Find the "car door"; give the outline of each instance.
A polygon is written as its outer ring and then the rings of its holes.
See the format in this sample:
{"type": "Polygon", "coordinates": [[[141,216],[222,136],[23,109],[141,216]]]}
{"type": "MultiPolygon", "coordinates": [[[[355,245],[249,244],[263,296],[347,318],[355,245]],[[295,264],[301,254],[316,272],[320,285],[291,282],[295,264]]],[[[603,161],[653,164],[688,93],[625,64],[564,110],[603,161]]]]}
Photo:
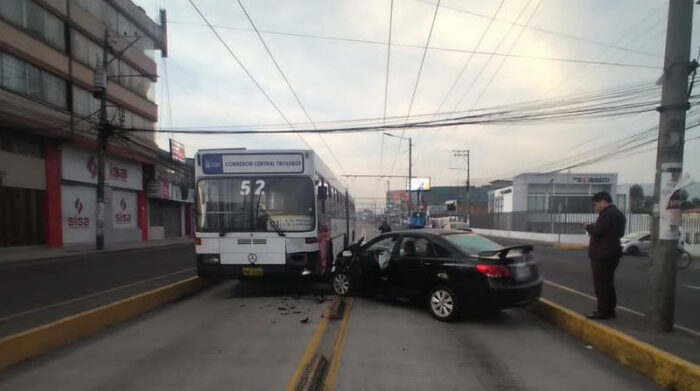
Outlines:
{"type": "Polygon", "coordinates": [[[639,240],[639,249],[643,252],[648,252],[651,246],[651,238],[650,234],[649,234],[642,236],[639,240]]]}
{"type": "Polygon", "coordinates": [[[391,274],[389,278],[392,285],[396,290],[406,295],[411,296],[419,295],[427,288],[435,266],[435,245],[429,238],[407,235],[401,238],[397,250],[391,260],[389,270],[391,274]]]}
{"type": "Polygon", "coordinates": [[[392,234],[387,236],[383,236],[370,242],[363,248],[358,256],[358,259],[361,270],[361,274],[363,279],[362,283],[372,285],[386,281],[387,277],[389,263],[396,246],[398,235],[392,234]]]}

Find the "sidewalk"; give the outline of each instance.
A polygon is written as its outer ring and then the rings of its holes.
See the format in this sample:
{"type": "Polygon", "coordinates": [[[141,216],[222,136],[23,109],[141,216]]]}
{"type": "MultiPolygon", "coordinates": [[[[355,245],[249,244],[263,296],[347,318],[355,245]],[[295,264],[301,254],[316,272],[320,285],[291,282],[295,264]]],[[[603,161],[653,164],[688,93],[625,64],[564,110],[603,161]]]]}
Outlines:
{"type": "Polygon", "coordinates": [[[35,246],[19,247],[0,249],[0,265],[19,262],[63,258],[75,256],[99,254],[128,251],[135,251],[161,247],[193,245],[193,239],[188,237],[179,237],[161,240],[141,242],[133,242],[105,244],[105,250],[96,250],[94,244],[68,246],[60,248],[52,248],[44,246],[35,246]]]}
{"type": "MultiPolygon", "coordinates": [[[[676,327],[673,332],[656,332],[648,317],[643,313],[618,306],[616,311],[617,317],[611,320],[593,321],[612,328],[650,345],[700,366],[700,330],[681,327],[676,327]]],[[[566,287],[545,280],[542,297],[581,315],[589,313],[595,305],[595,298],[588,294],[566,287]]],[[[538,245],[551,246],[554,243],[546,243],[529,240],[520,241],[538,245]]],[[[694,262],[692,269],[699,269],[698,262],[694,262]]],[[[687,270],[684,272],[697,273],[697,270],[687,270]]]]}

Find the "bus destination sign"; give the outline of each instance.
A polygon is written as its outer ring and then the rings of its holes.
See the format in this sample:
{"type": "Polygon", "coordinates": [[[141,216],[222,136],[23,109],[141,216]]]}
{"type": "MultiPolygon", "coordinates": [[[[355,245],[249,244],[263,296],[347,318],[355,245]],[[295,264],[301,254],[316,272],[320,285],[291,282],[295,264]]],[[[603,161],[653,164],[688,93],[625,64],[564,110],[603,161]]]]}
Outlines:
{"type": "Polygon", "coordinates": [[[204,174],[264,174],[287,173],[304,173],[304,164],[303,155],[298,153],[291,153],[289,154],[204,154],[202,157],[202,169],[204,174]]]}

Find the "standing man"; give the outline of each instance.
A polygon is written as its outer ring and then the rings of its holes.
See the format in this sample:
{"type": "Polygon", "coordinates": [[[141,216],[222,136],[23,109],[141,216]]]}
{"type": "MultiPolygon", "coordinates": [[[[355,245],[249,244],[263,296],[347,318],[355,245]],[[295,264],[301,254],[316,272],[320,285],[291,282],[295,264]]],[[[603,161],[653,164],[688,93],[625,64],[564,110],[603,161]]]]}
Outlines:
{"type": "Polygon", "coordinates": [[[597,298],[597,309],[586,316],[590,319],[607,319],[615,317],[616,295],[614,284],[614,274],[622,254],[620,243],[620,238],[624,235],[626,220],[624,215],[613,205],[610,194],[606,192],[598,192],[592,198],[595,209],[599,214],[595,224],[583,224],[590,237],[588,253],[590,259],[596,298],[597,298]]]}

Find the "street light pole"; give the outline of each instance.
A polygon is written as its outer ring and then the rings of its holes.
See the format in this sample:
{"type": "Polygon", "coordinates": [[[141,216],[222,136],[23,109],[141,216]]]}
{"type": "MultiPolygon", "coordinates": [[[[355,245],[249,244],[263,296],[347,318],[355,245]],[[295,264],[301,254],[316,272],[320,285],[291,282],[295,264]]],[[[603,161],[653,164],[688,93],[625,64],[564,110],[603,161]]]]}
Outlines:
{"type": "Polygon", "coordinates": [[[457,157],[461,157],[465,160],[466,166],[467,177],[466,182],[466,194],[467,216],[467,223],[470,224],[470,198],[469,194],[470,186],[470,152],[467,148],[467,150],[452,150],[453,156],[457,157]]]}
{"type": "Polygon", "coordinates": [[[409,205],[408,208],[410,214],[411,210],[411,205],[412,201],[411,192],[412,165],[412,138],[408,138],[394,135],[390,133],[384,132],[384,135],[409,141],[409,156],[408,179],[408,184],[407,188],[409,205]]]}

